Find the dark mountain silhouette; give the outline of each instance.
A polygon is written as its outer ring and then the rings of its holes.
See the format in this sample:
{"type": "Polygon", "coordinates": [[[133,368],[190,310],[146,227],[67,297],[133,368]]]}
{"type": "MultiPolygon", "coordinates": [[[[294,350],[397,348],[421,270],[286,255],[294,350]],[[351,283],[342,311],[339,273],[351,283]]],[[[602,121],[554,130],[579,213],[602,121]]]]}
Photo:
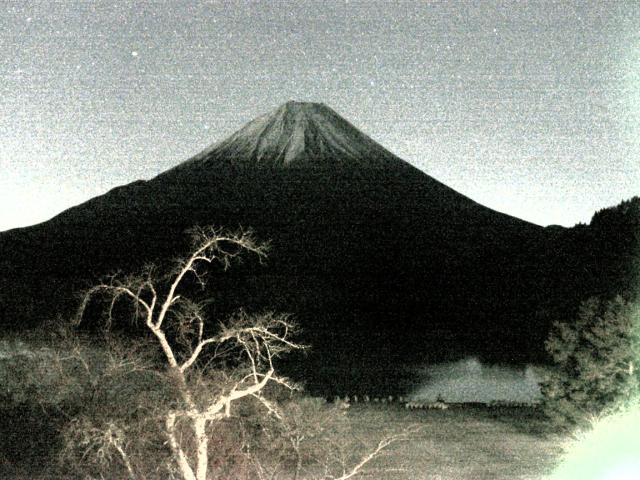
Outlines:
{"type": "MultiPolygon", "coordinates": [[[[253,228],[261,239],[270,239],[273,247],[266,268],[248,263],[214,279],[212,314],[222,313],[237,307],[269,308],[296,313],[314,350],[304,361],[309,379],[319,371],[318,364],[330,373],[330,365],[352,365],[358,372],[375,363],[438,360],[472,353],[490,361],[519,363],[543,358],[543,344],[550,322],[570,313],[582,295],[599,290],[588,278],[597,278],[600,266],[589,260],[592,237],[592,229],[543,228],[486,208],[432,178],[390,153],[323,104],[290,102],[253,121],[227,139],[151,180],[134,182],[68,210],[42,225],[0,233],[3,325],[13,328],[74,307],[72,292],[110,270],[134,270],[148,262],[162,262],[186,250],[184,231],[195,224],[253,228]],[[578,290],[570,273],[583,270],[578,290]]],[[[611,278],[618,277],[617,267],[612,267],[611,278]]]]}

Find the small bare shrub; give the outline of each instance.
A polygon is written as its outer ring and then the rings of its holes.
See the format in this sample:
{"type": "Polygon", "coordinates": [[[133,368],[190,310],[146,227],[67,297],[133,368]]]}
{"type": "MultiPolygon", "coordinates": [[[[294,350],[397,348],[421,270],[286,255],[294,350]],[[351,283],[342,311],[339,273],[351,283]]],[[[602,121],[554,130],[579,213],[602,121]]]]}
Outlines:
{"type": "Polygon", "coordinates": [[[344,480],[355,477],[363,473],[368,465],[387,447],[396,442],[411,439],[417,432],[418,428],[412,427],[400,434],[384,436],[380,441],[374,442],[360,438],[354,434],[348,414],[339,404],[327,403],[324,399],[295,395],[280,402],[280,418],[266,427],[266,433],[271,440],[266,449],[254,451],[251,457],[260,479],[293,479],[344,480]]]}

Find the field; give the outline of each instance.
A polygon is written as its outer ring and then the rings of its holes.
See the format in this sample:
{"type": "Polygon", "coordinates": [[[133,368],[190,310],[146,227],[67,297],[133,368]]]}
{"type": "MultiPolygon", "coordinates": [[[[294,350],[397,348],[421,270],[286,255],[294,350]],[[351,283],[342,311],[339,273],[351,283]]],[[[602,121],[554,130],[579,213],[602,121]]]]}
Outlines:
{"type": "Polygon", "coordinates": [[[400,432],[418,424],[420,430],[412,440],[391,445],[383,454],[370,463],[366,473],[359,478],[394,480],[490,480],[541,479],[554,468],[562,452],[563,438],[545,432],[545,422],[534,408],[504,408],[497,410],[479,406],[445,410],[406,410],[399,405],[353,405],[347,412],[356,433],[369,442],[386,434],[400,432]]]}
{"type": "MultiPolygon", "coordinates": [[[[544,421],[534,408],[504,408],[497,410],[479,406],[444,410],[407,410],[398,404],[383,405],[370,403],[353,405],[345,411],[355,435],[367,446],[372,447],[383,437],[416,427],[420,429],[410,440],[394,443],[368,464],[362,475],[355,478],[392,480],[492,480],[543,479],[553,468],[562,452],[561,446],[563,439],[555,435],[546,433],[544,421]]],[[[48,449],[42,437],[34,443],[28,440],[28,435],[20,435],[18,431],[23,426],[32,435],[38,436],[32,425],[20,425],[17,417],[10,423],[5,415],[2,422],[4,437],[0,444],[5,449],[4,462],[0,462],[0,478],[50,478],[46,472],[37,470],[47,463],[38,457],[48,449]],[[29,444],[28,451],[21,450],[29,444]],[[7,436],[9,430],[15,431],[7,436]]]]}
{"type": "MultiPolygon", "coordinates": [[[[318,443],[309,443],[310,458],[320,458],[325,445],[344,440],[349,447],[334,450],[322,465],[331,465],[330,473],[339,475],[333,453],[345,454],[344,463],[350,468],[362,458],[363,452],[371,452],[381,439],[412,431],[408,438],[390,445],[368,464],[356,478],[391,480],[489,480],[544,479],[558,462],[565,439],[552,433],[540,411],[533,407],[488,406],[481,404],[450,405],[447,410],[408,410],[403,403],[353,403],[347,409],[302,395],[298,400],[313,400],[320,410],[319,414],[307,405],[301,417],[312,427],[319,425],[318,443]]],[[[0,403],[0,479],[38,479],[53,478],[50,468],[62,440],[56,431],[69,421],[64,410],[56,407],[65,397],[74,410],[82,411],[78,398],[91,399],[87,395],[71,396],[64,380],[70,380],[81,389],[108,394],[112,387],[94,390],[80,381],[83,377],[75,370],[69,369],[71,377],[60,377],[57,370],[49,366],[51,351],[43,348],[26,348],[27,343],[16,342],[14,348],[4,344],[4,369],[0,370],[0,399],[14,391],[14,397],[7,396],[0,403]],[[39,404],[38,399],[48,399],[48,406],[39,404]]],[[[116,406],[110,398],[99,395],[93,399],[97,402],[89,411],[97,414],[107,405],[109,411],[116,406]]],[[[104,352],[88,346],[87,354],[91,364],[103,362],[104,352]]],[[[123,376],[116,390],[128,386],[146,392],[146,384],[140,380],[126,383],[123,376]]],[[[325,471],[306,474],[315,468],[310,466],[303,478],[328,478],[325,471]]],[[[285,468],[277,478],[293,478],[285,468]]],[[[390,379],[402,377],[401,372],[396,372],[390,379]]],[[[234,429],[230,438],[238,438],[234,429]]]]}

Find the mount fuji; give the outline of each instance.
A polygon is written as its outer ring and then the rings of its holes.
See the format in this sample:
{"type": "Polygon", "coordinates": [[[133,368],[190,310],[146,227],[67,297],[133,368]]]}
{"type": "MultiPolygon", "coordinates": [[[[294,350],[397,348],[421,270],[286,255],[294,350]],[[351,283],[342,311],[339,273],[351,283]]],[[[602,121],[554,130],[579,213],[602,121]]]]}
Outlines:
{"type": "Polygon", "coordinates": [[[540,313],[550,310],[549,299],[574,285],[559,280],[558,269],[577,270],[579,253],[548,253],[561,247],[569,229],[540,227],[484,207],[410,165],[368,137],[326,105],[314,103],[290,102],[252,121],[225,140],[152,179],[121,186],[66,211],[47,222],[35,226],[1,233],[0,323],[5,328],[21,328],[57,311],[70,311],[75,307],[73,292],[112,270],[132,271],[150,262],[161,263],[186,251],[184,231],[196,224],[230,228],[249,227],[273,246],[266,267],[248,263],[214,278],[212,316],[240,307],[293,312],[302,325],[306,341],[314,347],[305,362],[309,371],[330,370],[329,364],[363,366],[384,362],[436,361],[472,355],[493,361],[520,363],[540,359],[551,318],[540,313]]]}

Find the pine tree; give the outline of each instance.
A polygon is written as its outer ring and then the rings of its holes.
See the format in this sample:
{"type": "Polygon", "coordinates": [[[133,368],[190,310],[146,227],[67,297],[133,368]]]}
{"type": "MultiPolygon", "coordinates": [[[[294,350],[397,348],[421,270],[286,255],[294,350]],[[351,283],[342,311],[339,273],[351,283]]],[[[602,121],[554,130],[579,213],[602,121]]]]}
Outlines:
{"type": "Polygon", "coordinates": [[[640,310],[636,304],[627,301],[619,295],[609,302],[594,297],[582,303],[576,321],[569,323],[556,322],[545,345],[555,364],[554,368],[542,385],[544,411],[555,424],[566,427],[580,424],[630,400],[637,395],[640,382],[637,363],[640,358],[640,310]]]}

